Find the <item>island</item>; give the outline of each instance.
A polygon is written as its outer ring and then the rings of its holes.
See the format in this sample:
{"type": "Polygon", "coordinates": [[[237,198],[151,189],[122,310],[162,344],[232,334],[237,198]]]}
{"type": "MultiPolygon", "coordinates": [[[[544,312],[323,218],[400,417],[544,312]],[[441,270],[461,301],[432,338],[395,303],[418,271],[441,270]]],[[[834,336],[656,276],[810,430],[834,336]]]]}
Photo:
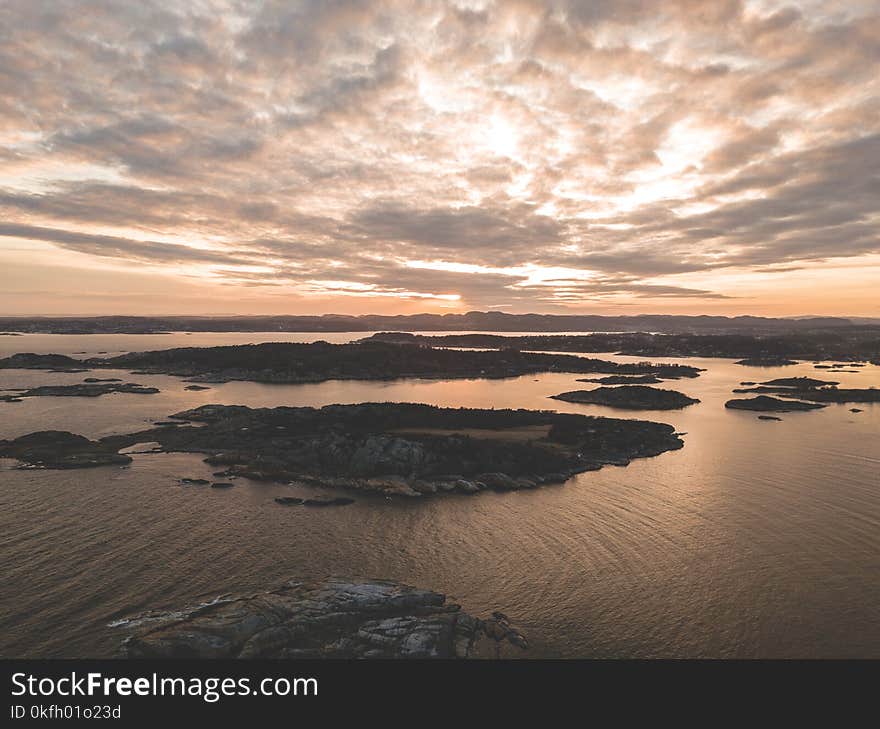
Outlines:
{"type": "Polygon", "coordinates": [[[821,380],[807,377],[794,377],[771,380],[754,387],[735,389],[734,393],[770,393],[782,397],[808,401],[816,403],[865,403],[880,402],[880,389],[872,388],[839,388],[836,381],[821,380]]]}
{"type": "Polygon", "coordinates": [[[734,409],[764,412],[786,412],[809,411],[826,407],[821,404],[796,401],[784,400],[764,395],[760,395],[756,397],[744,399],[733,399],[726,402],[725,407],[729,409],[734,409]]]}
{"type": "Polygon", "coordinates": [[[8,455],[34,466],[51,468],[70,443],[95,457],[104,453],[112,462],[112,455],[142,443],[157,444],[150,452],[185,452],[205,454],[207,464],[224,467],[223,477],[243,476],[250,479],[345,489],[390,496],[416,497],[450,493],[475,494],[485,490],[510,491],[564,482],[576,473],[598,469],[607,464],[625,465],[635,458],[655,456],[684,446],[673,427],[662,423],[558,413],[552,411],[457,409],[405,403],[369,403],[353,405],[332,405],[317,409],[306,407],[251,408],[243,406],[207,405],[170,416],[182,423],[178,428],[158,427],[130,434],[107,436],[96,443],[70,433],[55,432],[56,448],[49,432],[38,439],[54,453],[52,458],[23,449],[21,441],[0,441],[0,455],[8,455]]]}
{"type": "Polygon", "coordinates": [[[789,366],[798,364],[798,362],[787,357],[775,356],[760,356],[760,355],[739,360],[734,364],[755,367],[770,367],[789,366]]]}
{"type": "Polygon", "coordinates": [[[118,449],[102,441],[92,441],[83,436],[63,431],[39,431],[10,440],[0,440],[0,457],[14,458],[34,468],[61,469],[87,468],[112,465],[125,465],[131,462],[131,457],[125,454],[118,453],[118,449]]]}
{"type": "Polygon", "coordinates": [[[813,390],[796,391],[782,396],[809,400],[816,403],[880,403],[880,389],[874,388],[840,388],[832,387],[813,390]]]}
{"type": "Polygon", "coordinates": [[[662,383],[663,380],[654,375],[635,375],[631,376],[625,375],[609,375],[604,377],[594,378],[584,378],[576,380],[579,382],[591,382],[608,385],[646,384],[645,385],[662,383]]]}
{"type": "Polygon", "coordinates": [[[80,371],[76,369],[84,362],[66,355],[55,354],[17,353],[5,358],[0,358],[0,369],[34,369],[68,371],[80,371]]]}
{"type": "Polygon", "coordinates": [[[601,387],[591,390],[581,390],[566,392],[550,397],[565,402],[603,405],[614,408],[637,410],[667,410],[680,409],[701,401],[673,390],[663,389],[641,385],[624,385],[617,387],[601,387]]]}
{"type": "Polygon", "coordinates": [[[70,385],[46,385],[20,391],[16,391],[14,395],[0,396],[0,401],[15,401],[22,398],[35,397],[97,397],[107,394],[115,393],[138,394],[155,394],[160,392],[159,388],[143,386],[135,383],[121,383],[117,381],[105,381],[70,385]]]}
{"type": "Polygon", "coordinates": [[[132,631],[122,642],[120,652],[126,658],[268,659],[471,658],[501,657],[503,651],[525,650],[529,644],[524,636],[503,613],[497,612],[482,620],[463,611],[459,605],[447,602],[445,595],[387,580],[346,579],[336,577],[313,582],[291,580],[276,588],[252,594],[225,595],[210,602],[164,612],[154,612],[115,623],[132,631]]]}
{"type": "Polygon", "coordinates": [[[524,351],[602,353],[612,352],[624,355],[643,357],[699,357],[728,358],[772,366],[803,359],[815,361],[862,362],[880,357],[880,327],[875,325],[828,329],[781,330],[777,333],[658,333],[654,330],[604,332],[591,334],[515,335],[487,334],[482,333],[434,335],[414,334],[403,331],[377,333],[363,341],[382,341],[448,347],[469,348],[516,349],[524,351]]]}
{"type": "Polygon", "coordinates": [[[697,377],[700,369],[684,365],[645,362],[637,363],[621,363],[572,355],[535,353],[512,350],[467,351],[377,341],[346,344],[331,344],[320,341],[308,344],[281,342],[247,345],[172,349],[130,353],[114,357],[79,360],[62,355],[17,354],[0,360],[0,368],[45,369],[63,367],[126,369],[136,374],[170,374],[201,382],[223,382],[239,380],[273,383],[312,383],[330,380],[385,380],[401,378],[453,379],[458,378],[502,378],[549,372],[559,372],[640,375],[648,374],[666,378],[697,377]]]}
{"type": "Polygon", "coordinates": [[[829,387],[836,386],[840,383],[836,381],[821,380],[804,376],[802,377],[796,377],[778,378],[760,383],[761,385],[799,389],[812,389],[822,387],[829,387]]]}

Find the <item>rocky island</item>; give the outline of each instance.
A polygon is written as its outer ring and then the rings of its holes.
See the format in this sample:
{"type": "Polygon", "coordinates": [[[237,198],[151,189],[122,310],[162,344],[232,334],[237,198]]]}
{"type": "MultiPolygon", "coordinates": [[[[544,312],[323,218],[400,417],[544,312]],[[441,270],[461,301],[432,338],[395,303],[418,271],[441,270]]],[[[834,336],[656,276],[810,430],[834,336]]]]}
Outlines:
{"type": "Polygon", "coordinates": [[[135,383],[120,383],[116,381],[102,381],[89,383],[66,385],[46,385],[20,391],[16,391],[14,395],[0,396],[0,401],[15,401],[22,398],[35,397],[64,397],[68,396],[79,397],[97,397],[107,394],[116,393],[139,394],[155,394],[160,392],[159,388],[143,386],[135,383]]]}
{"type": "Polygon", "coordinates": [[[352,659],[387,658],[489,658],[501,656],[502,652],[527,649],[527,640],[500,611],[485,619],[475,618],[448,601],[443,594],[390,581],[330,578],[315,582],[290,581],[277,588],[255,594],[219,597],[211,602],[168,612],[154,612],[116,623],[133,631],[121,644],[121,654],[128,658],[241,658],[306,659],[321,658],[352,659]]]}
{"type": "Polygon", "coordinates": [[[624,385],[617,387],[601,387],[591,390],[580,390],[567,392],[552,396],[551,398],[567,402],[576,403],[605,405],[613,408],[637,410],[665,410],[680,409],[701,401],[676,391],[641,385],[624,385]]]}
{"type": "Polygon", "coordinates": [[[131,353],[114,357],[79,360],[61,355],[18,354],[0,361],[0,368],[48,369],[62,367],[76,367],[125,369],[144,374],[169,374],[203,382],[220,382],[240,380],[274,383],[311,383],[335,379],[382,380],[401,378],[501,378],[549,372],[592,373],[638,375],[651,374],[661,377],[697,377],[700,369],[676,364],[620,363],[571,355],[547,354],[510,350],[462,351],[417,345],[370,341],[350,344],[309,343],[269,343],[250,345],[174,349],[131,353]]]}
{"type": "Polygon", "coordinates": [[[737,361],[735,364],[739,365],[755,367],[770,367],[789,366],[798,364],[798,362],[787,357],[775,356],[754,356],[737,361]]]}
{"type": "Polygon", "coordinates": [[[837,381],[828,381],[805,377],[794,377],[771,380],[749,388],[734,389],[734,393],[768,393],[787,398],[792,398],[817,403],[865,403],[880,402],[880,389],[872,388],[839,388],[837,381]]]}
{"type": "Polygon", "coordinates": [[[593,382],[606,385],[653,384],[658,384],[664,381],[654,375],[609,375],[604,377],[594,378],[584,378],[576,380],[579,382],[593,382]]]}
{"type": "MultiPolygon", "coordinates": [[[[9,455],[29,464],[50,468],[70,445],[95,457],[104,454],[111,463],[119,451],[144,443],[158,444],[151,452],[189,452],[206,454],[206,463],[224,467],[223,476],[243,476],[251,479],[348,489],[385,495],[413,497],[451,492],[474,494],[484,490],[517,490],[566,481],[574,473],[597,469],[607,464],[624,465],[634,458],[654,456],[684,446],[670,424],[556,413],[548,411],[457,409],[402,403],[370,403],[356,405],[333,405],[318,409],[306,407],[251,408],[243,406],[208,405],[171,416],[182,423],[178,428],[158,427],[132,434],[108,436],[96,443],[68,433],[54,433],[58,447],[52,449],[53,433],[38,434],[38,440],[52,450],[53,459],[23,447],[22,439],[0,443],[0,455],[9,455]]],[[[75,467],[62,460],[60,467],[75,467]]]]}
{"type": "Polygon", "coordinates": [[[657,333],[657,329],[580,334],[526,335],[474,334],[418,335],[402,331],[377,333],[364,341],[381,341],[449,347],[502,349],[511,348],[526,351],[549,352],[613,353],[642,357],[697,357],[730,358],[762,366],[776,366],[792,363],[797,359],[846,361],[850,363],[878,359],[880,355],[880,329],[876,325],[829,329],[793,329],[775,332],[679,333],[657,333]]]}
{"type": "Polygon", "coordinates": [[[18,353],[5,358],[0,358],[0,369],[30,369],[76,371],[84,362],[65,355],[57,354],[18,353]]]}
{"type": "Polygon", "coordinates": [[[729,409],[734,409],[764,412],[784,412],[809,411],[825,407],[824,405],[797,401],[784,400],[764,395],[760,395],[756,397],[744,399],[733,399],[726,402],[725,407],[729,409]]]}
{"type": "Polygon", "coordinates": [[[64,469],[85,468],[110,465],[125,465],[131,462],[131,457],[117,452],[118,449],[99,441],[92,441],[82,436],[63,431],[40,431],[9,440],[0,440],[0,457],[15,458],[31,467],[51,469],[64,469]]]}

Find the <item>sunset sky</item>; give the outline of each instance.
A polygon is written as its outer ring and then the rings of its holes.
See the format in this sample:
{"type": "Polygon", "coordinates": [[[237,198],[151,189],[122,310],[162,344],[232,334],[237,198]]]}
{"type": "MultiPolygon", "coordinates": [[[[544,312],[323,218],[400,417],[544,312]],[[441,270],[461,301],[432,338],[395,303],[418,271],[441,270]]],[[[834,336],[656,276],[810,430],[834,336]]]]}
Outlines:
{"type": "Polygon", "coordinates": [[[0,3],[0,315],[461,312],[476,309],[570,313],[848,314],[880,317],[880,0],[668,0],[428,1],[4,0],[0,3]]]}

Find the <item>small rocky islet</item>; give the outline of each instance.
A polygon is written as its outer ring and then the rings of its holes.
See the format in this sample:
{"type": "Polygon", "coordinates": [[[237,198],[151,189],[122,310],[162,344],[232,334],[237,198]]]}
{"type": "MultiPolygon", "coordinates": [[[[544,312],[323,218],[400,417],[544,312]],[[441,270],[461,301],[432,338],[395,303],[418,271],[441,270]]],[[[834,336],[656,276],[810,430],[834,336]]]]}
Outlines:
{"type": "Polygon", "coordinates": [[[697,399],[689,397],[677,391],[652,387],[643,385],[623,385],[616,387],[601,387],[591,390],[579,390],[567,392],[552,396],[551,399],[574,403],[605,405],[612,408],[638,410],[668,410],[679,409],[701,402],[697,399]]]}
{"type": "Polygon", "coordinates": [[[499,611],[482,620],[465,612],[442,594],[392,581],[333,577],[313,582],[292,580],[276,588],[246,595],[225,595],[207,603],[166,612],[156,611],[114,623],[131,633],[121,642],[120,653],[124,658],[262,659],[493,658],[520,652],[528,647],[528,639],[499,611]]]}

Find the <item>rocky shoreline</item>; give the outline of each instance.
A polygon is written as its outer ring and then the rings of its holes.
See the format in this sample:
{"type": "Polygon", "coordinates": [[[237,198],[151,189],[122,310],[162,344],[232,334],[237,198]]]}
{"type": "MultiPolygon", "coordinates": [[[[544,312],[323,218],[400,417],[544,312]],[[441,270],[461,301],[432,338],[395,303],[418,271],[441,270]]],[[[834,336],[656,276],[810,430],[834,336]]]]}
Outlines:
{"type": "Polygon", "coordinates": [[[120,653],[125,658],[274,659],[488,658],[499,657],[502,651],[522,651],[528,647],[527,639],[499,611],[486,619],[474,618],[441,594],[392,581],[330,578],[315,582],[290,581],[277,588],[248,595],[218,597],[211,602],[168,612],[153,612],[116,623],[132,632],[121,644],[120,653]]]}

